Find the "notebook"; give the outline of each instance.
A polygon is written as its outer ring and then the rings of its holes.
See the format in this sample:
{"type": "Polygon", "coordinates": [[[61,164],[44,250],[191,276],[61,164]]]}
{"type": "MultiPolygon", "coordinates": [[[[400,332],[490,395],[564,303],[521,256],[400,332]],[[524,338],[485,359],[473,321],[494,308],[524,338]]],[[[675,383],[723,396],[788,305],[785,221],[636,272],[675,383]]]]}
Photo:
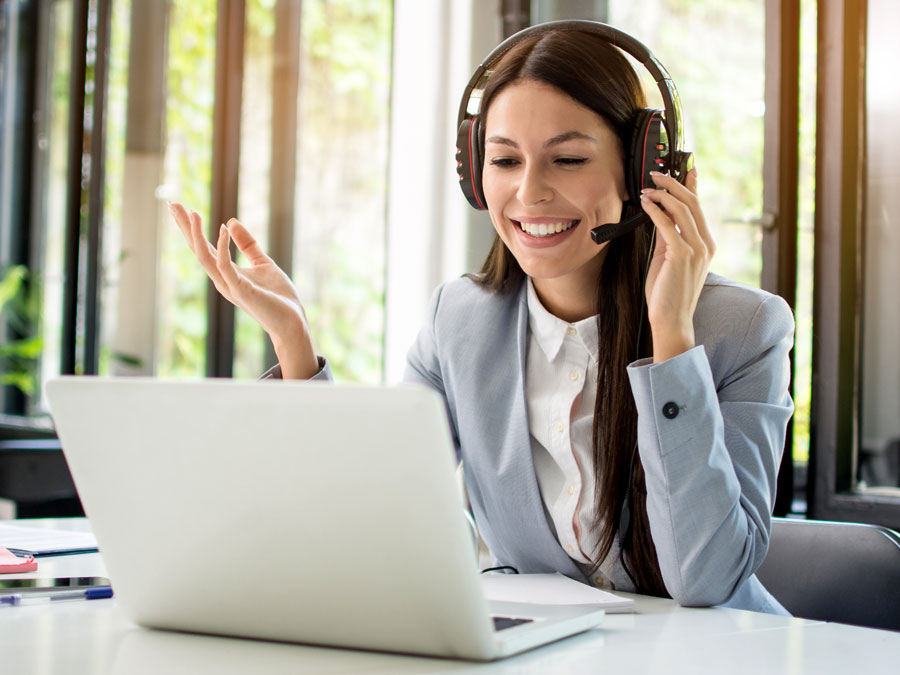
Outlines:
{"type": "Polygon", "coordinates": [[[419,386],[375,387],[308,382],[209,380],[178,382],[134,378],[64,377],[48,382],[47,395],[61,444],[122,609],[138,624],[154,628],[311,644],[490,661],[582,632],[600,624],[605,612],[589,606],[488,603],[478,574],[475,547],[455,480],[455,459],[443,400],[432,390],[419,386]],[[503,617],[498,631],[492,617],[503,617]]]}
{"type": "Polygon", "coordinates": [[[97,546],[96,539],[91,532],[76,532],[25,526],[21,526],[0,522],[0,546],[4,547],[18,555],[31,555],[35,557],[64,555],[97,552],[97,546]]]}

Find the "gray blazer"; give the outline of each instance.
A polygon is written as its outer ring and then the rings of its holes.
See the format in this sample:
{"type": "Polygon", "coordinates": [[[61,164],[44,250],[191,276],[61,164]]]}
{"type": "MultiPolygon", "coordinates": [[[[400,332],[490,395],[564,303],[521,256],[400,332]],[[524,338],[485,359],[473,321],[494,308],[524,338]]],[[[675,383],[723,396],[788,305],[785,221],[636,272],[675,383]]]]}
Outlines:
{"type": "MultiPolygon", "coordinates": [[[[774,613],[787,613],[753,575],[766,556],[777,473],[793,405],[788,393],[789,361],[794,326],[792,312],[781,298],[709,274],[693,317],[698,347],[663,363],[635,362],[627,370],[637,407],[640,456],[645,470],[649,521],[666,587],[677,603],[694,606],[720,605],[774,613]]],[[[464,466],[467,488],[479,530],[497,564],[510,565],[522,572],[558,572],[586,582],[584,574],[560,546],[544,508],[533,465],[525,396],[525,372],[528,319],[525,285],[511,295],[492,294],[465,277],[441,285],[431,298],[425,324],[409,352],[405,379],[433,387],[444,396],[456,447],[464,466]]],[[[619,568],[614,579],[618,590],[631,590],[629,578],[619,568]]]]}

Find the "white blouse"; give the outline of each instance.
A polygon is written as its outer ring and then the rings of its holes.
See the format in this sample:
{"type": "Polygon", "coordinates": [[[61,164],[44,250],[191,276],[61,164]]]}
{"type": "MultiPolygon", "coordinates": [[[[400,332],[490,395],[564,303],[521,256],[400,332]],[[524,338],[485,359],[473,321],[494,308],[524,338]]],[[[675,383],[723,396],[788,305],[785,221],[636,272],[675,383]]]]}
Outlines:
{"type": "MultiPolygon", "coordinates": [[[[593,526],[595,481],[593,467],[592,428],[598,372],[598,334],[596,316],[570,324],[549,313],[540,302],[531,280],[527,280],[527,298],[529,313],[529,333],[525,380],[527,409],[534,465],[543,501],[561,545],[573,560],[583,566],[592,564],[599,536],[593,526]]],[[[618,552],[617,542],[592,580],[596,586],[611,588],[614,562],[618,552]]]]}

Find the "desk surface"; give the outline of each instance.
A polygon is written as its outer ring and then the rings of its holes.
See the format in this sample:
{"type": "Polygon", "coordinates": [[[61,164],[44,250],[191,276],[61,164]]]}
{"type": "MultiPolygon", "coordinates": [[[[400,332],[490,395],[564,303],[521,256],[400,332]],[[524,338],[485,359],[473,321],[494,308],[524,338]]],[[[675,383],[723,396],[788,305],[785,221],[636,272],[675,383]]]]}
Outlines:
{"type": "MultiPolygon", "coordinates": [[[[113,599],[0,609],[0,655],[3,672],[36,674],[103,673],[326,673],[657,673],[851,673],[863,670],[894,671],[900,658],[900,633],[795,619],[722,608],[702,609],[680,608],[672,601],[635,595],[635,614],[609,615],[599,629],[500,662],[484,664],[181,634],[140,628],[129,621],[113,599]]],[[[40,576],[102,575],[105,569],[99,554],[40,559],[40,576]]],[[[86,520],[75,519],[67,521],[16,521],[20,524],[87,529],[86,520]]]]}

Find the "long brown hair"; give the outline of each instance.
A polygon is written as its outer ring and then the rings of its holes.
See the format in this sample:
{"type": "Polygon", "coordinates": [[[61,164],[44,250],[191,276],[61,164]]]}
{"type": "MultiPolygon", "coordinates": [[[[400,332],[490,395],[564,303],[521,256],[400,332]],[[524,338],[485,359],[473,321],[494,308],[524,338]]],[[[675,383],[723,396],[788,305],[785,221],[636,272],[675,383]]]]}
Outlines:
{"type": "MultiPolygon", "coordinates": [[[[609,242],[597,283],[596,307],[599,339],[597,392],[593,423],[593,463],[596,481],[594,504],[599,540],[589,575],[593,575],[610,551],[618,531],[622,506],[627,498],[631,513],[631,529],[620,541],[626,570],[640,592],[667,596],[647,517],[644,470],[636,452],[637,416],[626,368],[633,360],[652,355],[652,342],[643,301],[643,270],[651,248],[651,228],[644,226],[609,242]]],[[[634,113],[647,105],[637,76],[621,52],[597,35],[575,30],[557,30],[527,38],[510,50],[497,64],[482,97],[481,115],[485,116],[494,97],[507,85],[525,79],[538,80],[553,86],[601,116],[617,134],[623,147],[627,147],[628,124],[634,113]]],[[[496,292],[507,293],[519,288],[526,275],[505,245],[497,235],[479,274],[471,278],[496,292]]]]}

